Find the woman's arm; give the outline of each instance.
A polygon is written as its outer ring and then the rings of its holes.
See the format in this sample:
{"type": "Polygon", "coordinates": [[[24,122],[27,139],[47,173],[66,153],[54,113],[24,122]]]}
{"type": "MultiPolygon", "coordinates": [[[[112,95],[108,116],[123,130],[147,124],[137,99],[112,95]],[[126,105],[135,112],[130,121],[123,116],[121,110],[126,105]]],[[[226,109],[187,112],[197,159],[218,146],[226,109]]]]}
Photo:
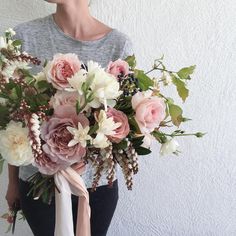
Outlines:
{"type": "Polygon", "coordinates": [[[19,184],[19,180],[18,176],[19,172],[19,167],[14,166],[10,165],[8,165],[8,179],[9,177],[8,187],[6,195],[6,199],[10,210],[12,210],[15,208],[19,208],[20,206],[20,201],[19,184]]]}

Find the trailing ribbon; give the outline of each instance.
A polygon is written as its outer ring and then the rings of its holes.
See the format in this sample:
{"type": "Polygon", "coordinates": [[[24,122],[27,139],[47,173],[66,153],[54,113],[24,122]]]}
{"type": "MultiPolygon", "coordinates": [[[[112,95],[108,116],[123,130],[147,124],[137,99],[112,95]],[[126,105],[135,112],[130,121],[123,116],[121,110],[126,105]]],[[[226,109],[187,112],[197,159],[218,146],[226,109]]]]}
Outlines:
{"type": "Polygon", "coordinates": [[[90,226],[90,222],[91,210],[89,204],[89,195],[86,187],[80,175],[70,167],[64,170],[57,172],[54,176],[55,183],[60,192],[55,189],[56,209],[56,220],[54,236],[74,236],[73,223],[72,206],[71,197],[71,193],[79,197],[77,217],[76,236],[91,236],[90,226]]]}

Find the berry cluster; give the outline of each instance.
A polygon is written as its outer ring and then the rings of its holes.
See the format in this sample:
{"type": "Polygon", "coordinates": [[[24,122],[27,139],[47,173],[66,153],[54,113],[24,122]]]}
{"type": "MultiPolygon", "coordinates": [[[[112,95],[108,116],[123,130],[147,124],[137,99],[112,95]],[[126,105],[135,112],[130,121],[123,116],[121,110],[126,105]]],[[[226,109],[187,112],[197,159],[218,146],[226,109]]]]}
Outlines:
{"type": "Polygon", "coordinates": [[[121,90],[123,91],[123,95],[126,97],[135,95],[138,91],[141,91],[140,87],[139,89],[139,84],[138,79],[134,77],[134,74],[129,74],[125,79],[121,80],[120,79],[121,90]]]}

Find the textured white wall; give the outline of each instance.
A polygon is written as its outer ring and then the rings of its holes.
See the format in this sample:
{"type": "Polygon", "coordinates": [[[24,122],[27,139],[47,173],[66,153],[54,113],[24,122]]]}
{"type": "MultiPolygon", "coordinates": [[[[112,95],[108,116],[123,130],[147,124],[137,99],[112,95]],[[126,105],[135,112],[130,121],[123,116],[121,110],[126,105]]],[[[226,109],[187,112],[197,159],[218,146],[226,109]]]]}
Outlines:
{"type": "MultiPolygon", "coordinates": [[[[135,179],[134,191],[127,192],[125,186],[120,176],[120,200],[108,236],[159,236],[167,236],[171,235],[180,236],[236,236],[236,157],[236,29],[236,4],[235,0],[152,0],[147,1],[141,0],[94,0],[92,7],[93,14],[108,24],[125,32],[132,37],[140,66],[147,68],[151,64],[152,60],[164,53],[169,66],[174,69],[186,65],[197,64],[197,71],[193,81],[189,84],[191,91],[191,96],[185,106],[185,115],[194,119],[184,127],[188,130],[201,130],[209,133],[204,139],[199,140],[192,138],[180,140],[183,152],[180,157],[170,157],[160,158],[158,154],[159,145],[153,146],[155,150],[151,156],[142,158],[139,175],[135,179]]],[[[54,8],[41,0],[1,0],[0,7],[0,31],[24,21],[51,13],[54,8]]],[[[0,203],[0,213],[6,209],[4,198],[6,187],[6,176],[4,175],[0,181],[1,190],[0,203]]],[[[26,224],[19,224],[15,235],[27,236],[31,235],[26,224]]],[[[4,235],[5,224],[0,222],[0,236],[4,235]]]]}

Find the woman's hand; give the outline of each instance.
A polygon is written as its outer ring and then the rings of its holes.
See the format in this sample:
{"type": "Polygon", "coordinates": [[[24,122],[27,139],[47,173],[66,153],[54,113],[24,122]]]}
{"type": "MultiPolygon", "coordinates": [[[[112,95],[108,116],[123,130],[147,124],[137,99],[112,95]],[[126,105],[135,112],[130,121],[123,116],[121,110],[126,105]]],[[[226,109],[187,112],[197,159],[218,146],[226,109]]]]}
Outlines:
{"type": "Polygon", "coordinates": [[[15,183],[11,182],[9,182],[7,191],[5,199],[6,199],[8,204],[9,210],[11,210],[12,211],[20,208],[20,196],[19,187],[19,183],[17,180],[15,183]]]}
{"type": "Polygon", "coordinates": [[[5,199],[6,199],[9,207],[9,210],[15,210],[20,209],[20,198],[19,181],[18,176],[19,172],[19,168],[15,166],[9,165],[8,166],[8,172],[9,180],[8,187],[5,199]]]}

